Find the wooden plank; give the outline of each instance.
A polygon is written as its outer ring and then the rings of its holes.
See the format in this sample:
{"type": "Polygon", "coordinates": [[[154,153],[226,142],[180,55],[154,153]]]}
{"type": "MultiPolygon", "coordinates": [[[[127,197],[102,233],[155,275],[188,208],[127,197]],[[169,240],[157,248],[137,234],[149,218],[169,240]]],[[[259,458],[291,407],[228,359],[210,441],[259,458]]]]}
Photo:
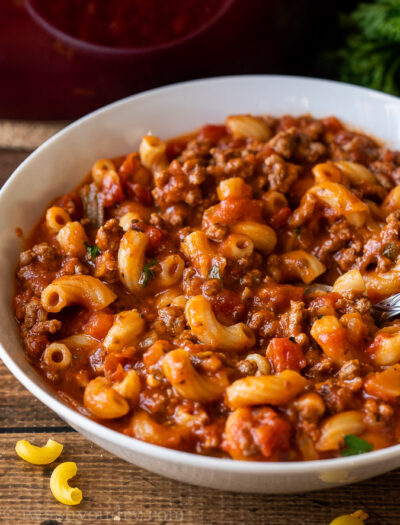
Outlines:
{"type": "Polygon", "coordinates": [[[61,129],[67,125],[68,121],[29,121],[7,120],[0,120],[0,148],[10,148],[28,151],[37,147],[61,129]]]}
{"type": "Polygon", "coordinates": [[[40,402],[21,385],[10,373],[0,360],[0,433],[5,429],[12,428],[16,429],[20,428],[25,431],[39,427],[46,428],[61,427],[66,427],[66,423],[61,420],[58,416],[40,402]]]}
{"type": "Polygon", "coordinates": [[[31,440],[40,445],[51,436],[63,443],[65,448],[60,459],[51,466],[33,466],[18,458],[14,452],[15,442],[21,438],[20,434],[0,435],[0,450],[2,455],[0,463],[0,523],[45,524],[45,520],[56,520],[64,525],[72,523],[92,524],[98,521],[105,524],[121,523],[184,524],[200,525],[207,524],[229,525],[233,524],[316,525],[328,524],[335,516],[361,508],[371,514],[367,525],[399,525],[400,515],[394,491],[400,487],[400,471],[353,486],[308,494],[273,495],[236,494],[196,487],[166,479],[133,466],[100,449],[75,432],[74,434],[42,434],[31,440]],[[75,461],[78,466],[78,474],[71,484],[80,487],[85,498],[80,506],[72,508],[63,506],[55,501],[48,488],[52,468],[61,461],[75,461]]]}
{"type": "Polygon", "coordinates": [[[0,187],[5,183],[7,179],[17,167],[30,153],[26,151],[16,151],[9,149],[0,149],[0,187]]]}

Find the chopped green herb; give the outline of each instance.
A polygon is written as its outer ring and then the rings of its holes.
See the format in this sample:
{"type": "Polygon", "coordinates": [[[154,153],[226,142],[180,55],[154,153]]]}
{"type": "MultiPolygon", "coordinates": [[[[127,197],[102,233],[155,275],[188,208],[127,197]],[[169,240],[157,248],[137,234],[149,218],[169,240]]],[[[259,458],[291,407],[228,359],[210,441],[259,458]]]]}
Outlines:
{"type": "Polygon", "coordinates": [[[289,336],[289,340],[294,343],[296,343],[296,342],[295,338],[291,336],[290,338],[289,336]]]}
{"type": "Polygon", "coordinates": [[[299,236],[301,235],[301,231],[300,227],[296,227],[295,230],[294,229],[296,235],[299,236]]]}
{"type": "Polygon", "coordinates": [[[220,268],[217,266],[212,266],[209,273],[209,278],[213,279],[217,279],[222,280],[222,278],[220,272],[220,268]]]}
{"type": "Polygon", "coordinates": [[[340,30],[338,34],[344,33],[343,45],[337,50],[327,53],[321,61],[321,65],[329,70],[328,74],[343,81],[362,85],[396,95],[400,95],[400,67],[399,54],[400,32],[400,5],[398,0],[357,1],[354,12],[344,13],[340,18],[340,30]]]}
{"type": "Polygon", "coordinates": [[[362,454],[370,451],[374,448],[372,444],[354,435],[350,434],[344,437],[344,442],[345,448],[340,451],[341,456],[350,456],[362,454]]]}
{"type": "Polygon", "coordinates": [[[96,258],[99,254],[100,256],[100,250],[97,245],[91,245],[85,241],[84,243],[86,247],[88,252],[92,259],[96,258]]]}
{"type": "Polygon", "coordinates": [[[148,262],[144,264],[141,276],[139,280],[139,283],[142,288],[146,287],[149,281],[155,277],[155,273],[151,268],[155,266],[159,262],[156,258],[155,260],[148,261],[148,262]]]}
{"type": "Polygon", "coordinates": [[[390,243],[385,246],[385,247],[383,251],[383,255],[393,261],[395,261],[399,255],[400,250],[398,246],[394,243],[390,243]]]}
{"type": "Polygon", "coordinates": [[[320,319],[324,317],[324,315],[318,315],[318,319],[320,319]]]}

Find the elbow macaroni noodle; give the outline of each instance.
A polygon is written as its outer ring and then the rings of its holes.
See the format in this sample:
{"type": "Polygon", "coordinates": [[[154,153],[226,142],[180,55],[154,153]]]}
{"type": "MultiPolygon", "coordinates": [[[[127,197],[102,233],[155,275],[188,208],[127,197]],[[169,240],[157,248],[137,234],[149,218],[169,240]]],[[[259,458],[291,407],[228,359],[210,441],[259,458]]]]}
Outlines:
{"type": "Polygon", "coordinates": [[[85,388],[83,400],[84,406],[90,410],[96,417],[103,419],[112,419],[121,417],[125,415],[129,412],[129,404],[125,398],[125,397],[120,394],[117,389],[113,387],[110,381],[104,377],[99,376],[89,382],[85,388]]]}
{"type": "Polygon", "coordinates": [[[268,271],[277,281],[288,280],[292,281],[293,280],[301,281],[306,284],[310,284],[326,271],[326,267],[317,257],[302,250],[294,250],[283,254],[278,257],[278,261],[270,260],[268,271]]]}
{"type": "Polygon", "coordinates": [[[178,349],[166,354],[162,362],[162,368],[165,376],[175,389],[183,398],[204,403],[215,401],[221,398],[228,384],[227,378],[224,374],[216,378],[214,377],[208,378],[198,373],[193,366],[190,361],[189,355],[184,350],[178,349]]]}
{"type": "Polygon", "coordinates": [[[227,351],[241,351],[251,347],[254,343],[255,338],[251,329],[243,323],[238,323],[227,327],[218,322],[212,310],[210,303],[201,295],[188,299],[185,308],[185,314],[187,322],[193,332],[201,342],[221,349],[227,351]]]}
{"type": "Polygon", "coordinates": [[[47,346],[43,354],[42,358],[48,367],[61,370],[67,367],[71,364],[71,353],[69,349],[65,344],[58,342],[54,342],[47,346]]]}
{"type": "Polygon", "coordinates": [[[158,167],[162,168],[166,166],[167,162],[166,153],[166,143],[162,141],[158,138],[151,135],[143,137],[143,138],[140,144],[139,149],[140,160],[143,166],[148,169],[153,170],[158,167]]]}
{"type": "Polygon", "coordinates": [[[72,222],[67,222],[58,232],[56,238],[61,247],[62,252],[66,255],[73,257],[80,257],[84,256],[86,252],[86,248],[85,243],[87,243],[88,239],[84,230],[82,226],[79,222],[76,221],[72,222]]]}
{"type": "Polygon", "coordinates": [[[47,210],[46,215],[46,226],[48,230],[52,233],[57,233],[70,221],[70,217],[68,213],[64,209],[57,206],[52,206],[47,210]]]}
{"type": "Polygon", "coordinates": [[[219,248],[222,255],[228,259],[237,260],[243,258],[249,258],[252,254],[254,250],[254,244],[251,238],[246,235],[238,234],[233,233],[228,236],[225,241],[222,242],[220,248],[219,248]]]}
{"type": "Polygon", "coordinates": [[[277,240],[276,234],[269,226],[250,221],[245,221],[232,225],[230,229],[234,233],[244,235],[250,238],[253,243],[255,248],[265,253],[270,253],[275,248],[277,240]]]}
{"type": "Polygon", "coordinates": [[[104,348],[109,352],[117,352],[121,350],[125,347],[137,342],[137,340],[144,328],[145,324],[138,311],[134,309],[129,311],[123,311],[116,315],[112,325],[105,338],[103,344],[104,348]]]}
{"type": "Polygon", "coordinates": [[[69,487],[68,480],[75,476],[77,472],[77,465],[73,462],[64,462],[57,466],[53,471],[50,480],[50,488],[53,495],[58,501],[66,505],[78,505],[82,500],[82,491],[76,487],[69,487]]]}
{"type": "Polygon", "coordinates": [[[166,257],[159,262],[160,266],[160,271],[151,283],[151,287],[160,289],[169,288],[177,284],[181,280],[184,267],[184,260],[177,254],[171,254],[166,257]]]}
{"type": "Polygon", "coordinates": [[[363,420],[363,416],[361,412],[356,410],[342,412],[326,419],[323,423],[321,429],[321,435],[315,447],[320,451],[338,450],[343,443],[343,440],[346,435],[359,435],[364,431],[365,427],[363,420]]]}
{"type": "Polygon", "coordinates": [[[244,138],[257,139],[263,141],[265,141],[269,139],[271,135],[271,131],[266,122],[261,118],[248,115],[234,115],[236,116],[231,116],[226,119],[226,126],[233,136],[237,138],[244,138]]]}
{"type": "Polygon", "coordinates": [[[184,254],[192,263],[201,276],[205,278],[208,276],[212,267],[217,267],[221,273],[223,271],[227,262],[220,256],[216,253],[206,235],[201,231],[195,231],[188,235],[181,244],[181,249],[184,254]]]}
{"type": "Polygon", "coordinates": [[[91,172],[92,178],[95,183],[99,186],[101,185],[104,175],[110,172],[115,171],[115,166],[111,159],[101,159],[96,161],[93,166],[91,172]]]}
{"type": "Polygon", "coordinates": [[[140,293],[142,288],[140,282],[145,259],[145,252],[148,241],[145,233],[129,230],[124,235],[121,240],[118,253],[118,263],[119,273],[121,280],[129,291],[137,293],[140,293]]]}
{"type": "Polygon", "coordinates": [[[46,465],[51,463],[59,457],[63,449],[63,445],[51,439],[50,438],[44,446],[40,447],[33,445],[26,440],[19,440],[16,445],[16,451],[19,457],[30,463],[37,465],[46,465]]]}
{"type": "Polygon", "coordinates": [[[277,405],[285,404],[302,392],[307,384],[307,380],[297,372],[290,370],[286,370],[277,375],[256,376],[239,379],[230,385],[226,390],[226,401],[229,407],[234,408],[238,408],[250,405],[262,405],[264,404],[277,405]]]}
{"type": "Polygon", "coordinates": [[[45,310],[53,313],[57,313],[65,307],[75,304],[79,304],[89,309],[98,310],[104,308],[114,301],[116,297],[112,290],[98,279],[88,275],[73,275],[69,276],[64,276],[56,279],[44,289],[41,295],[41,302],[45,310]]]}
{"type": "Polygon", "coordinates": [[[349,190],[341,184],[334,182],[324,182],[314,186],[309,190],[309,194],[316,196],[317,199],[330,208],[338,216],[344,216],[348,223],[356,227],[361,226],[366,222],[369,215],[369,209],[367,205],[360,200],[349,190]]]}
{"type": "Polygon", "coordinates": [[[328,357],[340,363],[351,357],[351,351],[349,345],[346,328],[342,324],[334,315],[326,315],[314,321],[310,333],[313,338],[319,345],[328,357]]]}
{"type": "Polygon", "coordinates": [[[365,292],[366,286],[363,277],[359,271],[355,269],[356,270],[351,270],[342,275],[334,282],[333,287],[333,291],[340,294],[354,296],[361,295],[365,292]]]}
{"type": "Polygon", "coordinates": [[[252,193],[252,189],[251,186],[247,185],[242,178],[238,177],[231,177],[220,182],[217,189],[217,193],[219,200],[229,199],[236,198],[251,197],[252,193]]]}
{"type": "Polygon", "coordinates": [[[377,365],[382,366],[393,365],[400,362],[400,328],[399,324],[394,326],[389,326],[382,329],[377,332],[368,350],[373,360],[377,365]]]}

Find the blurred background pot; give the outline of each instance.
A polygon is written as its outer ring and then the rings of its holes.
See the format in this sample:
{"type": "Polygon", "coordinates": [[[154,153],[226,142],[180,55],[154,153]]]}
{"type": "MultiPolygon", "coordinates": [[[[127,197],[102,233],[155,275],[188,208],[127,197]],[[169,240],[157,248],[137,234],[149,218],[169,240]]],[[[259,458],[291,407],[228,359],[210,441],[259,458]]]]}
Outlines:
{"type": "MultiPolygon", "coordinates": [[[[310,35],[315,34],[316,21],[326,15],[323,3],[313,0],[209,0],[204,0],[204,5],[210,9],[188,28],[184,34],[167,38],[160,42],[159,35],[149,34],[146,42],[129,47],[102,45],[84,40],[56,25],[42,7],[47,3],[54,7],[73,0],[10,0],[0,3],[0,118],[72,119],[119,98],[160,85],[190,79],[225,74],[291,72],[290,67],[309,54],[306,47],[311,45],[310,35]]],[[[184,0],[165,0],[163,5],[182,10],[182,16],[192,3],[184,0]]],[[[114,6],[121,2],[140,5],[144,11],[154,9],[155,2],[135,0],[114,0],[114,6]]],[[[107,0],[92,0],[94,5],[107,0]]],[[[152,13],[143,12],[144,18],[152,13]]]]}

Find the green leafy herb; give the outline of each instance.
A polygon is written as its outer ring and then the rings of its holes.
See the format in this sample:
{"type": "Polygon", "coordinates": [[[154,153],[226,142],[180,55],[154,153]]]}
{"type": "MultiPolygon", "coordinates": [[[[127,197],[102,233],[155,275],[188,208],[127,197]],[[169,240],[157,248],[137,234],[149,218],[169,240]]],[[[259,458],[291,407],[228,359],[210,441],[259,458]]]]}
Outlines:
{"type": "Polygon", "coordinates": [[[362,454],[370,451],[374,448],[372,444],[354,435],[350,434],[344,437],[344,443],[345,447],[340,452],[341,456],[350,456],[362,454]]]}
{"type": "Polygon", "coordinates": [[[299,236],[301,235],[301,231],[300,227],[296,227],[295,230],[294,229],[296,235],[299,236]]]}
{"type": "Polygon", "coordinates": [[[91,245],[85,241],[84,243],[86,247],[88,252],[92,259],[96,258],[99,254],[100,256],[100,250],[97,245],[91,245]]]}
{"type": "Polygon", "coordinates": [[[383,255],[393,261],[395,261],[397,258],[399,254],[399,247],[394,243],[388,243],[385,247],[383,251],[383,255]]]}
{"type": "Polygon", "coordinates": [[[212,266],[209,272],[209,278],[213,279],[217,279],[222,280],[222,278],[220,272],[220,268],[217,266],[212,266]]]}
{"type": "Polygon", "coordinates": [[[340,27],[345,33],[344,44],[340,49],[326,53],[322,56],[321,65],[331,74],[338,76],[341,80],[362,85],[397,95],[400,95],[400,2],[396,0],[375,0],[371,2],[360,2],[352,13],[340,16],[340,27]]]}
{"type": "Polygon", "coordinates": [[[324,315],[320,314],[322,315],[318,315],[318,319],[320,319],[324,317],[324,315]]]}
{"type": "Polygon", "coordinates": [[[139,283],[142,288],[146,287],[149,281],[155,277],[155,273],[151,268],[155,266],[159,261],[156,259],[146,262],[143,267],[141,276],[139,280],[139,283]]]}

